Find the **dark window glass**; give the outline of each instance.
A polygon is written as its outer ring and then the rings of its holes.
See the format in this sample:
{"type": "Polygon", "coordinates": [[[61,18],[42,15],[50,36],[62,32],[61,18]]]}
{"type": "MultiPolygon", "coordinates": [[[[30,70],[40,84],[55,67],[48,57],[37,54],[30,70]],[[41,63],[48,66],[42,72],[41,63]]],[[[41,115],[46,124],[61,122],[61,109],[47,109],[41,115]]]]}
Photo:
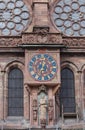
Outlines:
{"type": "Polygon", "coordinates": [[[69,113],[73,112],[71,113],[75,112],[75,107],[76,109],[75,104],[75,92],[74,81],[74,77],[73,73],[70,69],[66,68],[62,70],[61,73],[61,82],[60,97],[60,101],[61,111],[62,109],[62,105],[63,107],[63,112],[69,113]]]}
{"type": "Polygon", "coordinates": [[[8,116],[23,116],[23,74],[21,70],[17,68],[15,68],[11,70],[8,75],[8,116]]]}

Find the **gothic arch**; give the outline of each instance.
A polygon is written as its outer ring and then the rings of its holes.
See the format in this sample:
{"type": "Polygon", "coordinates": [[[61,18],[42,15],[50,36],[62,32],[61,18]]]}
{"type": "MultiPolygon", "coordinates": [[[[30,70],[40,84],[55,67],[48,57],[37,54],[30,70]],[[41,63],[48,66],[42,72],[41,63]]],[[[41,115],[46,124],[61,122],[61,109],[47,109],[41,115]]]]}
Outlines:
{"type": "Polygon", "coordinates": [[[64,68],[61,72],[61,82],[60,97],[60,103],[61,113],[62,111],[62,110],[67,113],[70,112],[71,113],[76,112],[75,97],[75,91],[74,78],[74,74],[72,70],[66,67],[67,68],[64,68]],[[63,104],[63,108],[62,106],[63,104]]]}
{"type": "MultiPolygon", "coordinates": [[[[81,75],[81,77],[82,89],[83,91],[85,84],[85,79],[84,81],[85,77],[85,65],[84,63],[81,67],[80,71],[81,75]]],[[[83,95],[83,94],[82,93],[82,95],[83,95]]]]}
{"type": "Polygon", "coordinates": [[[85,69],[85,65],[84,63],[81,67],[80,71],[84,71],[85,69]]]}
{"type": "Polygon", "coordinates": [[[3,80],[4,84],[4,118],[6,119],[8,115],[8,73],[9,73],[11,69],[17,68],[21,70],[24,76],[24,65],[21,61],[15,60],[10,62],[5,66],[5,67],[3,71],[4,73],[4,82],[3,80]]]}
{"type": "Polygon", "coordinates": [[[75,88],[75,93],[77,88],[77,87],[76,83],[77,85],[77,78],[79,70],[78,66],[77,66],[73,63],[69,61],[63,61],[65,62],[61,62],[61,70],[65,68],[66,68],[70,69],[73,73],[74,77],[74,81],[75,85],[74,84],[75,88]]]}
{"type": "Polygon", "coordinates": [[[8,73],[10,70],[11,69],[16,67],[20,69],[20,71],[21,69],[23,73],[24,69],[24,63],[20,62],[22,61],[15,60],[10,62],[5,66],[4,71],[6,71],[8,73]]]}
{"type": "MultiPolygon", "coordinates": [[[[61,69],[62,71],[65,67],[66,68],[70,69],[73,73],[74,78],[74,82],[75,96],[75,103],[78,104],[77,97],[77,96],[79,92],[77,92],[78,86],[79,88],[78,81],[79,81],[78,77],[79,73],[78,75],[79,70],[78,66],[77,66],[73,63],[69,61],[65,61],[61,63],[61,69]]],[[[77,110],[77,107],[76,108],[77,110]]]]}
{"type": "Polygon", "coordinates": [[[67,68],[66,67],[70,69],[74,72],[80,71],[79,70],[78,66],[73,63],[69,61],[63,61],[65,62],[61,62],[61,69],[67,68]]]}
{"type": "Polygon", "coordinates": [[[84,81],[85,75],[85,64],[83,64],[80,70],[81,74],[81,76],[82,88],[83,89],[85,85],[85,79],[84,81]]]}

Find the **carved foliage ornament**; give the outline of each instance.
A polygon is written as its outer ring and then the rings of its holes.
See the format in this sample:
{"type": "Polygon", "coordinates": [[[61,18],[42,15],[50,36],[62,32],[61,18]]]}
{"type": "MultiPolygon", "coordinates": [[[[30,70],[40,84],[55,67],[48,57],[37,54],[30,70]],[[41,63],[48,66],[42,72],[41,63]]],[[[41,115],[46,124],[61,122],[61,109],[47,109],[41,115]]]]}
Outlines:
{"type": "Polygon", "coordinates": [[[68,47],[83,47],[84,49],[85,45],[85,38],[63,38],[63,44],[68,47]]]}
{"type": "Polygon", "coordinates": [[[21,37],[18,37],[14,38],[0,38],[0,47],[13,47],[18,45],[22,43],[22,41],[21,37]]]}
{"type": "MultiPolygon", "coordinates": [[[[37,38],[37,35],[29,34],[30,35],[25,35],[21,37],[12,37],[14,38],[10,37],[4,37],[6,38],[2,37],[0,39],[0,47],[14,47],[19,46],[17,45],[24,43],[30,44],[34,43],[32,44],[39,43],[39,41],[38,43],[36,36],[37,38]]],[[[64,37],[63,36],[62,40],[60,35],[53,34],[49,34],[48,37],[50,38],[48,38],[49,44],[52,43],[59,43],[57,44],[62,43],[66,46],[69,47],[85,47],[85,38],[84,37],[82,38],[78,38],[64,37]]],[[[48,43],[48,42],[44,42],[47,43],[48,43]]]]}
{"type": "Polygon", "coordinates": [[[33,44],[39,43],[38,44],[42,43],[46,44],[46,43],[50,44],[54,43],[57,44],[62,43],[62,39],[61,34],[53,34],[49,33],[48,35],[48,33],[44,35],[40,34],[35,33],[37,34],[33,33],[35,34],[26,34],[24,33],[22,37],[22,43],[24,44],[25,43],[30,44],[34,43],[33,44]]]}

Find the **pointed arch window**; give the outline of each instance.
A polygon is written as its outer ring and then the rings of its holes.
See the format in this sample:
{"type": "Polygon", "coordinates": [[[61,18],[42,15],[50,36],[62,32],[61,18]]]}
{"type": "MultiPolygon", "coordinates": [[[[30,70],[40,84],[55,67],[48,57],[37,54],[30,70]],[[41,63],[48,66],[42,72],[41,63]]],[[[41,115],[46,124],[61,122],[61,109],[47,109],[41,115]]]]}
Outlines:
{"type": "Polygon", "coordinates": [[[8,116],[23,116],[23,74],[21,70],[17,68],[15,68],[11,70],[8,75],[8,116]]]}
{"type": "Polygon", "coordinates": [[[75,91],[74,80],[74,76],[73,72],[69,69],[68,68],[64,68],[61,72],[61,84],[60,97],[60,101],[61,111],[62,109],[62,105],[63,107],[63,112],[68,113],[74,113],[76,111],[75,98],[75,91]]]}

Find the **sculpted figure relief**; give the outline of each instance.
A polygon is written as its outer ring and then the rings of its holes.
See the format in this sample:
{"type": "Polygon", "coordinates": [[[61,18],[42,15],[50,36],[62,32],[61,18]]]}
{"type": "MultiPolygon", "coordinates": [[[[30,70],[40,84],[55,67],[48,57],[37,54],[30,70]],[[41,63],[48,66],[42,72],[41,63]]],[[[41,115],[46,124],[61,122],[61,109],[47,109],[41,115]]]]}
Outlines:
{"type": "Polygon", "coordinates": [[[46,126],[47,118],[47,110],[48,106],[47,101],[47,97],[43,92],[40,96],[39,101],[39,118],[41,127],[45,127],[46,126]]]}
{"type": "Polygon", "coordinates": [[[44,94],[40,100],[40,105],[39,103],[40,109],[40,119],[43,120],[41,119],[46,119],[47,108],[46,97],[45,98],[44,94]]]}

